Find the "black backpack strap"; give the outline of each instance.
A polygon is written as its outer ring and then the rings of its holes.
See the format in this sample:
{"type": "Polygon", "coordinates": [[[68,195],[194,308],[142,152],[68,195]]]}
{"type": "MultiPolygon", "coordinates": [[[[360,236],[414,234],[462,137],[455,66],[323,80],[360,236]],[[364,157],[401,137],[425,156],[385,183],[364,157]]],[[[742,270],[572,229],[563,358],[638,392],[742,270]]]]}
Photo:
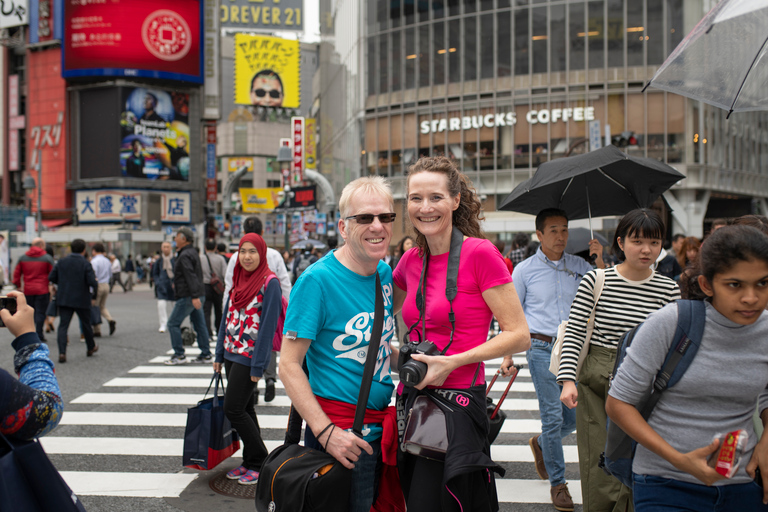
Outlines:
{"type": "Polygon", "coordinates": [[[703,301],[693,300],[677,300],[678,312],[678,323],[672,343],[661,369],[658,373],[654,382],[653,392],[640,414],[647,420],[660,398],[663,391],[677,383],[693,361],[702,339],[706,320],[706,307],[703,301]]]}

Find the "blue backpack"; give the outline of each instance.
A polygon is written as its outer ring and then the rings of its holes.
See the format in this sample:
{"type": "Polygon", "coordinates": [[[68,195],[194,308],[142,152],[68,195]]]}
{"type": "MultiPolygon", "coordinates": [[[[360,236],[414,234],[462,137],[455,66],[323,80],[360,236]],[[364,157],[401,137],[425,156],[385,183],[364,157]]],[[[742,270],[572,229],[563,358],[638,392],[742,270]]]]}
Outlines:
{"type": "MultiPolygon", "coordinates": [[[[664,390],[675,385],[680,379],[690,365],[695,356],[702,338],[706,317],[705,305],[703,301],[689,300],[677,300],[678,324],[672,343],[661,369],[658,373],[651,388],[637,406],[643,418],[647,421],[664,390]]],[[[605,451],[601,454],[599,466],[609,475],[614,476],[625,485],[632,488],[632,465],[637,443],[608,418],[607,425],[607,435],[605,451]]],[[[611,379],[615,376],[641,323],[623,335],[619,341],[616,360],[611,379]]]]}

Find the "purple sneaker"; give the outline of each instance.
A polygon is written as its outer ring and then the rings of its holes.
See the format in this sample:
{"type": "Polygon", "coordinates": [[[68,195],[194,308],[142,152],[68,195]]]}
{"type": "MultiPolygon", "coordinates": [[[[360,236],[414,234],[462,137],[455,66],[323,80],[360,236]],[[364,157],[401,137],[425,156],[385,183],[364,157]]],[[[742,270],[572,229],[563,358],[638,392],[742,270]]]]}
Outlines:
{"type": "Polygon", "coordinates": [[[240,466],[226,473],[226,478],[233,480],[237,480],[241,477],[246,474],[248,470],[244,466],[240,466]]]}
{"type": "Polygon", "coordinates": [[[238,483],[242,485],[252,485],[257,483],[259,476],[259,472],[252,470],[247,470],[245,474],[238,479],[238,483]]]}

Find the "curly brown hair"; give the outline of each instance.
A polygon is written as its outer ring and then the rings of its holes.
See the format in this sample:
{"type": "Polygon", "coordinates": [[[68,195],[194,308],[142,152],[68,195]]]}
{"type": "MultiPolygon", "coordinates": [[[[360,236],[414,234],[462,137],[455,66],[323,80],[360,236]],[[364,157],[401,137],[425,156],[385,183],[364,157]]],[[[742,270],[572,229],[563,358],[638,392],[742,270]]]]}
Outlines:
{"type": "MultiPolygon", "coordinates": [[[[465,236],[484,239],[486,238],[480,226],[480,221],[484,219],[481,213],[482,205],[477,193],[470,179],[460,171],[451,160],[445,157],[422,157],[408,169],[407,188],[413,175],[423,172],[443,173],[447,179],[448,192],[452,198],[460,195],[459,207],[452,213],[452,225],[458,228],[465,236]]],[[[414,227],[416,235],[416,244],[420,250],[420,254],[429,254],[429,250],[425,236],[414,227]]]]}

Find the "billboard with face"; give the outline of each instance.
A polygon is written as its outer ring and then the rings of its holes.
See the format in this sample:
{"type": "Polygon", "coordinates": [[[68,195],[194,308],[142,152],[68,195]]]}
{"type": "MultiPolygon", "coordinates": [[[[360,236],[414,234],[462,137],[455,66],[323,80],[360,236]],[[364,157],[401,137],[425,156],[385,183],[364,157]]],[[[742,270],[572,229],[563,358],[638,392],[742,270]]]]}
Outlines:
{"type": "Polygon", "coordinates": [[[86,76],[115,76],[161,78],[203,83],[202,0],[139,0],[81,1],[67,0],[64,4],[64,36],[62,42],[63,59],[62,76],[66,78],[86,76]]]}
{"type": "Polygon", "coordinates": [[[130,88],[126,87],[121,89],[121,101],[122,109],[120,117],[121,142],[120,151],[120,165],[122,176],[126,177],[159,180],[188,180],[190,163],[189,154],[189,94],[146,88],[130,88]]]}
{"type": "Polygon", "coordinates": [[[300,107],[300,50],[299,41],[289,40],[273,37],[243,34],[235,34],[235,103],[239,104],[269,107],[296,108],[300,107]]]}

